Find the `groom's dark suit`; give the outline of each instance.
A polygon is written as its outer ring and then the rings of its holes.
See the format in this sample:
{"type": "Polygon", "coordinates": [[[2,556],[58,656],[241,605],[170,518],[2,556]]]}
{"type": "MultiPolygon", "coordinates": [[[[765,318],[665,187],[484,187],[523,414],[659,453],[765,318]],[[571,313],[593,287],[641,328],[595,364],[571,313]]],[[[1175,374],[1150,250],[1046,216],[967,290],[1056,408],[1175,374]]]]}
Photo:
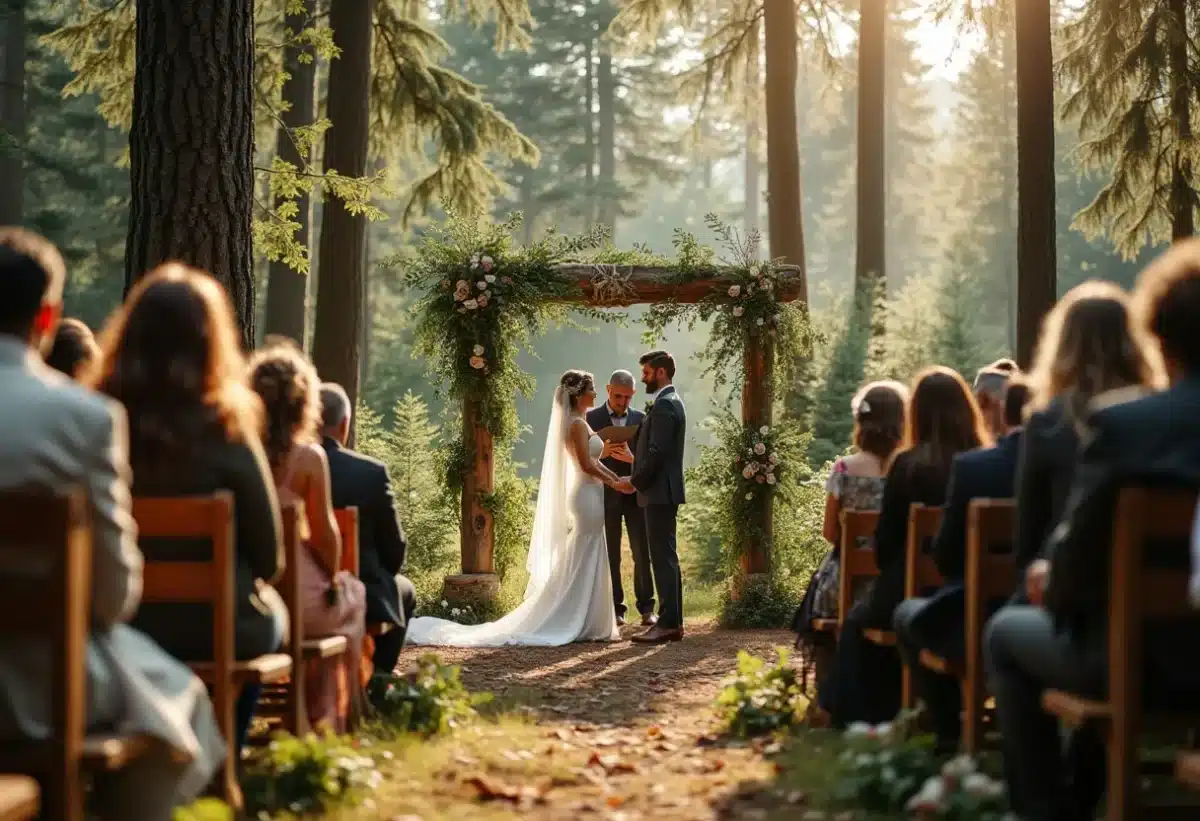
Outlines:
{"type": "MultiPolygon", "coordinates": [[[[606,536],[615,607],[619,616],[624,617],[626,612],[621,567],[622,521],[628,531],[634,571],[634,593],[638,612],[644,616],[653,613],[655,604],[654,583],[646,539],[645,517],[635,498],[606,486],[604,494],[606,536]]],[[[588,412],[586,421],[593,430],[599,431],[614,424],[614,416],[605,402],[588,412]]],[[[601,462],[618,476],[629,476],[631,472],[630,464],[608,457],[601,462]]],[[[624,421],[624,426],[641,426],[645,415],[640,411],[628,408],[624,421]]]]}
{"type": "Polygon", "coordinates": [[[654,578],[660,601],[658,627],[670,630],[681,629],[683,625],[682,584],[676,541],[676,527],[678,507],[685,502],[683,470],[683,459],[686,435],[686,419],[684,406],[673,386],[667,386],[660,391],[636,435],[634,463],[631,482],[637,491],[638,504],[645,510],[647,533],[654,578]]]}

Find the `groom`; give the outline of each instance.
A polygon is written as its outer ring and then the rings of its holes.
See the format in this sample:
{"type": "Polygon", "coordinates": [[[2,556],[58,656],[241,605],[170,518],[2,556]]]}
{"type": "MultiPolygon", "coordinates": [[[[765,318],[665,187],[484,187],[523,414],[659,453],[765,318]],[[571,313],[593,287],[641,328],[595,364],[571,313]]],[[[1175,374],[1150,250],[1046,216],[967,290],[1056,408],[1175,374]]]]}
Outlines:
{"type": "Polygon", "coordinates": [[[660,601],[658,623],[645,633],[633,637],[634,642],[656,644],[682,640],[683,636],[682,582],[676,542],[676,525],[679,505],[685,502],[683,468],[686,421],[684,406],[672,383],[676,371],[674,358],[666,351],[653,351],[641,357],[642,380],[649,394],[645,419],[635,437],[635,456],[631,483],[637,491],[638,503],[644,510],[653,574],[660,601]]]}

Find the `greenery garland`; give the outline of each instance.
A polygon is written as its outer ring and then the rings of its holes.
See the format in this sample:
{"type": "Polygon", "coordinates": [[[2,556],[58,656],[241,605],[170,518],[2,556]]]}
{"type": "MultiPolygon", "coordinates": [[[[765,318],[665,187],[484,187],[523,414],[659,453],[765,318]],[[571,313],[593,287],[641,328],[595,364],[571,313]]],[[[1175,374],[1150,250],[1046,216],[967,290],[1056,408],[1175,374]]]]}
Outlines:
{"type": "MultiPolygon", "coordinates": [[[[644,247],[622,252],[606,245],[606,233],[600,227],[576,238],[552,233],[534,244],[519,247],[512,238],[522,219],[519,213],[499,224],[450,212],[445,223],[426,232],[414,256],[399,260],[406,286],[422,293],[416,304],[415,356],[423,358],[448,401],[470,405],[476,421],[492,434],[498,462],[520,430],[514,394],[533,395],[533,377],[521,369],[516,359],[550,323],[567,323],[572,314],[610,322],[625,317],[588,304],[578,279],[565,276],[556,266],[573,263],[594,266],[590,295],[598,302],[627,303],[633,295],[632,268],[657,267],[669,284],[681,286],[704,280],[720,281],[694,304],[670,300],[650,306],[646,338],[652,344],[673,324],[693,329],[697,322],[711,321],[711,341],[699,358],[716,386],[741,389],[747,345],[761,338],[774,345],[776,366],[791,366],[809,355],[812,339],[806,304],[782,302],[779,295],[784,271],[776,261],[759,261],[757,232],[744,237],[710,214],[706,225],[721,239],[728,256],[723,260],[688,232],[675,231],[675,260],[657,256],[644,247]]],[[[717,516],[730,562],[747,537],[763,540],[761,508],[778,495],[789,499],[805,477],[805,438],[791,424],[748,428],[726,410],[712,423],[721,445],[706,450],[698,477],[720,489],[726,502],[717,516]]],[[[526,534],[528,506],[482,500],[493,511],[497,533],[526,534]]],[[[461,490],[464,473],[472,468],[473,442],[463,437],[449,445],[447,487],[461,490]]]]}

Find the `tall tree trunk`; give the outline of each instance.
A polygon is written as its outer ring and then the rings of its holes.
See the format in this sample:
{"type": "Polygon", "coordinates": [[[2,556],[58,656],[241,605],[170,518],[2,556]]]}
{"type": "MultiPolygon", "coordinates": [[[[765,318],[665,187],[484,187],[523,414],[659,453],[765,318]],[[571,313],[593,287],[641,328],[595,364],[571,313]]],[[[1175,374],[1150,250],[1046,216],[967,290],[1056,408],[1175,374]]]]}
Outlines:
{"type": "Polygon", "coordinates": [[[527,166],[523,166],[518,189],[518,203],[523,216],[522,227],[522,243],[527,246],[532,244],[535,231],[535,226],[537,215],[534,209],[533,194],[533,180],[534,168],[527,166]]]}
{"type": "Polygon", "coordinates": [[[799,138],[795,102],[797,70],[796,8],[793,0],[764,0],[765,52],[765,91],[767,134],[768,219],[771,256],[800,267],[800,301],[807,302],[801,199],[799,138]]]}
{"type": "MultiPolygon", "coordinates": [[[[320,236],[318,292],[312,358],[323,380],[337,382],[345,389],[353,408],[357,405],[365,275],[365,250],[366,216],[350,214],[340,200],[326,197],[320,236]]],[[[324,138],[324,168],[352,178],[365,175],[367,161],[373,0],[331,0],[329,21],[340,56],[330,64],[327,104],[330,127],[324,138]]]]}
{"type": "Polygon", "coordinates": [[[1018,127],[1018,302],[1017,359],[1024,368],[1030,366],[1043,318],[1056,301],[1055,159],[1055,118],[1052,40],[1052,13],[1050,0],[1017,0],[1015,7],[1018,127]]]}
{"type": "Polygon", "coordinates": [[[1195,231],[1196,193],[1192,186],[1192,163],[1181,146],[1191,143],[1192,135],[1191,112],[1190,108],[1192,83],[1189,71],[1188,0],[1170,0],[1171,26],[1170,43],[1168,48],[1170,71],[1171,93],[1170,109],[1177,128],[1177,142],[1173,157],[1170,202],[1172,217],[1172,238],[1178,240],[1192,236],[1195,231]]]}
{"type": "MultiPolygon", "coordinates": [[[[293,129],[311,125],[316,119],[315,83],[316,67],[313,47],[300,43],[288,47],[285,54],[285,69],[289,76],[281,91],[286,107],[277,130],[277,157],[299,168],[305,168],[311,158],[306,154],[302,155],[292,134],[293,129]]],[[[264,333],[289,337],[303,348],[306,342],[306,306],[309,281],[308,275],[294,270],[283,261],[272,261],[269,265],[268,282],[264,321],[264,333]]],[[[295,199],[298,207],[296,241],[311,253],[312,203],[306,192],[295,199]]],[[[310,24],[315,10],[315,0],[303,0],[304,6],[300,13],[286,16],[285,25],[294,37],[310,24]]]]}
{"type": "Polygon", "coordinates": [[[597,72],[598,134],[598,174],[600,194],[599,222],[609,227],[614,241],[616,236],[617,203],[615,174],[616,170],[615,141],[616,122],[615,109],[616,87],[613,62],[610,43],[602,36],[607,25],[601,20],[597,72]]]}
{"type": "Polygon", "coordinates": [[[745,136],[746,144],[744,155],[744,209],[743,213],[744,229],[747,233],[760,230],[761,171],[758,153],[758,123],[752,120],[747,123],[745,136]]]}
{"type": "Polygon", "coordinates": [[[26,50],[26,0],[0,0],[0,25],[4,31],[0,43],[0,128],[14,144],[12,149],[0,151],[0,179],[4,180],[5,195],[0,198],[0,225],[17,225],[22,222],[24,190],[24,145],[26,134],[26,118],[24,97],[26,50]]]}
{"type": "Polygon", "coordinates": [[[873,295],[873,281],[882,281],[886,274],[886,178],[885,145],[886,112],[885,97],[885,67],[888,12],[886,0],[861,0],[858,51],[857,158],[856,227],[856,263],[854,289],[856,304],[868,304],[873,295]]]}
{"type": "Polygon", "coordinates": [[[586,205],[584,230],[591,228],[597,221],[597,207],[595,166],[596,154],[595,89],[594,40],[588,39],[585,45],[585,159],[586,205]]]}
{"type": "Polygon", "coordinates": [[[231,0],[210,4],[184,4],[174,0],[137,0],[136,61],[130,147],[131,207],[126,254],[126,291],[149,270],[164,261],[179,260],[210,272],[228,290],[245,346],[252,347],[254,339],[254,289],[251,227],[254,187],[252,163],[254,155],[254,0],[231,0]]]}
{"type": "MultiPolygon", "coordinates": [[[[1017,351],[1018,305],[1019,278],[1017,259],[1017,226],[1015,222],[1018,206],[1018,185],[1016,164],[1009,150],[1011,136],[1014,132],[1013,112],[1017,109],[1011,86],[1006,82],[1003,87],[1002,114],[1004,132],[1001,137],[1003,149],[1003,173],[1001,183],[1001,221],[996,239],[1000,244],[1000,257],[1007,297],[1007,323],[1006,334],[1007,350],[1011,353],[1017,351]]],[[[1013,71],[1015,67],[1015,36],[1010,32],[1004,32],[1002,44],[1002,63],[1006,71],[1013,71]]]]}

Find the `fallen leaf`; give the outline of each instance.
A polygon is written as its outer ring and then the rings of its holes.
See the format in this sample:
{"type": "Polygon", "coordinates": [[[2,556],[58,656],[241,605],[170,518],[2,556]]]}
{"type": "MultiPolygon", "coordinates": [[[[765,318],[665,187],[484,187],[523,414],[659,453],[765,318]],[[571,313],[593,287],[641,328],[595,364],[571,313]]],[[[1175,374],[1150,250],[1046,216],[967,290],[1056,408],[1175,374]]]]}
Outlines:
{"type": "Polygon", "coordinates": [[[647,729],[646,733],[647,737],[652,738],[658,738],[662,736],[663,732],[661,728],[657,725],[653,725],[647,729]]]}
{"type": "Polygon", "coordinates": [[[502,799],[515,801],[520,798],[521,792],[520,788],[486,775],[480,774],[466,779],[464,783],[475,788],[479,797],[484,800],[502,799]]]}
{"type": "Polygon", "coordinates": [[[606,805],[612,809],[617,809],[625,803],[625,799],[621,796],[617,795],[611,795],[606,798],[606,805]]]}

